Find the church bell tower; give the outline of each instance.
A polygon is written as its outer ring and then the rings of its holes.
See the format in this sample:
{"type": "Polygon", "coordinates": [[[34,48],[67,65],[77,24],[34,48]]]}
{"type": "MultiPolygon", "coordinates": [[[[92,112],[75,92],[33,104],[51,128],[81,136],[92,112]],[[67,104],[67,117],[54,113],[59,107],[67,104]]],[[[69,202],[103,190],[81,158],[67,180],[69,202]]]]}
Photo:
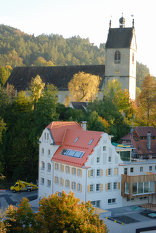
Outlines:
{"type": "Polygon", "coordinates": [[[136,57],[137,49],[135,32],[134,23],[134,18],[132,21],[132,27],[125,27],[125,18],[122,16],[119,20],[119,28],[111,28],[111,22],[110,20],[109,26],[109,30],[106,45],[106,54],[105,75],[105,85],[108,81],[109,80],[118,79],[119,81],[122,85],[122,89],[127,89],[129,93],[130,97],[130,99],[135,100],[136,94],[136,57]]]}

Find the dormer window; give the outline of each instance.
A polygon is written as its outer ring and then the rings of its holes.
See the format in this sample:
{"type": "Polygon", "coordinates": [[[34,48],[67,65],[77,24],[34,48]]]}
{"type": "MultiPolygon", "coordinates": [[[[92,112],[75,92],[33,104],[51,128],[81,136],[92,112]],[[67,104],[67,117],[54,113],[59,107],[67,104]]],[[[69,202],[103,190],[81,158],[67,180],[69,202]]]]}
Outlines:
{"type": "Polygon", "coordinates": [[[78,140],[80,138],[78,137],[77,137],[74,141],[75,144],[78,140]]]}
{"type": "Polygon", "coordinates": [[[94,139],[91,139],[88,144],[88,145],[92,145],[90,144],[92,143],[94,139]]]}
{"type": "Polygon", "coordinates": [[[114,62],[115,64],[119,64],[121,59],[121,55],[119,51],[117,50],[114,55],[114,62]]]}

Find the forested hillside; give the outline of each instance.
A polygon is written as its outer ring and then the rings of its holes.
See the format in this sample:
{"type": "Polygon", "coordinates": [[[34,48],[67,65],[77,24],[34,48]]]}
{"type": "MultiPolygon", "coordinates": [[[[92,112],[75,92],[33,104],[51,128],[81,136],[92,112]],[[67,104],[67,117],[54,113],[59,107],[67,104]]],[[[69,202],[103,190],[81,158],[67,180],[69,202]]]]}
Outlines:
{"type": "MultiPolygon", "coordinates": [[[[45,35],[43,34],[36,37],[33,35],[29,35],[17,29],[4,25],[0,25],[0,67],[4,66],[9,65],[13,68],[16,66],[38,66],[42,65],[46,66],[59,65],[88,65],[105,64],[105,43],[102,44],[98,47],[90,43],[89,39],[83,39],[78,36],[66,39],[59,35],[49,34],[51,35],[45,35]]],[[[137,86],[140,86],[145,76],[149,73],[149,69],[143,64],[137,63],[137,86]]]]}

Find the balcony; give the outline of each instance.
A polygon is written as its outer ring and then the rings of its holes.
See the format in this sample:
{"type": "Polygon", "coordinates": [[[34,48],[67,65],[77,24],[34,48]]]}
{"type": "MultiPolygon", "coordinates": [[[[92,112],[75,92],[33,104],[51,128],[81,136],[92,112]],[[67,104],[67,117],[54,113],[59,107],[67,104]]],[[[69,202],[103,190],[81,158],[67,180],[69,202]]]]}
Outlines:
{"type": "Polygon", "coordinates": [[[121,191],[121,195],[124,197],[132,198],[141,197],[145,197],[150,196],[156,194],[156,174],[148,172],[148,173],[144,174],[146,175],[131,176],[123,174],[122,173],[121,191]]]}

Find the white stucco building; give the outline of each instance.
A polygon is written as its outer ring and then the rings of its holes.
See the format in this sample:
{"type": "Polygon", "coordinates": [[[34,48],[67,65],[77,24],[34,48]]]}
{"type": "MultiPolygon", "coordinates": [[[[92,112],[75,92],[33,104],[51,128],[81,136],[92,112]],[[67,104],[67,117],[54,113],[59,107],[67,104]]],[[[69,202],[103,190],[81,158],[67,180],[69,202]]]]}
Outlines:
{"type": "Polygon", "coordinates": [[[156,160],[148,161],[133,160],[131,156],[132,149],[130,146],[112,145],[110,136],[106,133],[102,132],[90,131],[83,129],[77,122],[52,122],[44,129],[39,141],[39,198],[53,194],[57,192],[60,193],[64,190],[67,194],[71,190],[75,193],[75,197],[81,198],[79,199],[85,202],[90,200],[94,206],[106,209],[136,204],[151,203],[155,202],[156,160]]]}

